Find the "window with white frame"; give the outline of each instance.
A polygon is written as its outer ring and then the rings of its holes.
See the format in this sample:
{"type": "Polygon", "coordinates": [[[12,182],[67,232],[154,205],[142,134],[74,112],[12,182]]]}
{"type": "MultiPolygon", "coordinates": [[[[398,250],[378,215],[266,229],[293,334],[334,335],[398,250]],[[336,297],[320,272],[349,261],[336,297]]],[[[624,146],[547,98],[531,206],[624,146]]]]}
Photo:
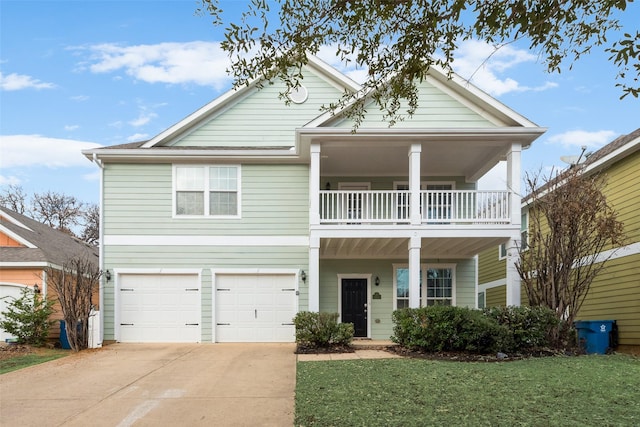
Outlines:
{"type": "MultiPolygon", "coordinates": [[[[526,250],[528,247],[528,211],[523,211],[521,215],[521,240],[520,244],[522,250],[526,250]]],[[[505,242],[499,246],[499,260],[506,258],[507,254],[507,248],[505,242]]]]}
{"type": "Polygon", "coordinates": [[[174,187],[175,191],[174,212],[176,216],[203,216],[226,217],[238,217],[240,213],[239,195],[240,185],[240,167],[233,165],[222,165],[218,166],[174,166],[174,187]]]}
{"type": "MultiPolygon", "coordinates": [[[[455,283],[455,266],[451,265],[426,265],[421,265],[420,274],[420,306],[445,305],[454,305],[455,283]],[[423,280],[423,276],[427,278],[426,283],[423,280]]],[[[409,268],[405,265],[394,266],[394,309],[409,308],[409,268]]]]}

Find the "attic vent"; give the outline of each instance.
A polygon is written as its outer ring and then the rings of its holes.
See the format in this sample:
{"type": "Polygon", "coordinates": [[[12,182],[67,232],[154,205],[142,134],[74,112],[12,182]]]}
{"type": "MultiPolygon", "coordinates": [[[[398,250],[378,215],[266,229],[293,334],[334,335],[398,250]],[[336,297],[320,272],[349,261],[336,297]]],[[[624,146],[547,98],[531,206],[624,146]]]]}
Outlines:
{"type": "Polygon", "coordinates": [[[303,103],[307,100],[308,96],[308,92],[306,88],[304,86],[300,85],[299,87],[291,89],[288,94],[288,98],[294,103],[299,104],[303,103]]]}

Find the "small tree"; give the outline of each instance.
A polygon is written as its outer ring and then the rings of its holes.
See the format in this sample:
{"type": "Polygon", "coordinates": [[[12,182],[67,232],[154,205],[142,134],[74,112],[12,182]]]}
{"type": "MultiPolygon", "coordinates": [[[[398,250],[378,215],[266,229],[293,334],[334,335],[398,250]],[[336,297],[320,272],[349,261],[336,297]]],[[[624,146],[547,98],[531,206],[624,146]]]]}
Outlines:
{"type": "MultiPolygon", "coordinates": [[[[528,246],[519,248],[520,259],[516,266],[531,305],[548,307],[553,310],[558,318],[571,326],[580,309],[596,276],[601,272],[610,256],[602,256],[607,245],[620,246],[624,241],[623,224],[601,190],[606,183],[604,177],[597,175],[584,175],[581,167],[573,167],[567,171],[544,179],[544,185],[539,185],[540,175],[534,176],[527,175],[529,213],[528,246]]],[[[553,339],[561,340],[562,325],[553,331],[553,339]]]]}
{"type": "Polygon", "coordinates": [[[9,333],[16,336],[19,343],[40,346],[44,345],[48,336],[50,328],[53,322],[49,318],[53,311],[53,306],[54,302],[26,287],[22,289],[20,298],[15,299],[8,304],[6,311],[2,312],[2,316],[3,320],[0,321],[0,327],[9,333]]]}
{"type": "Polygon", "coordinates": [[[98,288],[101,271],[87,258],[76,257],[63,264],[62,269],[47,268],[47,275],[50,287],[56,291],[66,325],[66,334],[72,351],[79,351],[88,347],[88,329],[89,319],[92,308],[92,294],[98,288]]]}

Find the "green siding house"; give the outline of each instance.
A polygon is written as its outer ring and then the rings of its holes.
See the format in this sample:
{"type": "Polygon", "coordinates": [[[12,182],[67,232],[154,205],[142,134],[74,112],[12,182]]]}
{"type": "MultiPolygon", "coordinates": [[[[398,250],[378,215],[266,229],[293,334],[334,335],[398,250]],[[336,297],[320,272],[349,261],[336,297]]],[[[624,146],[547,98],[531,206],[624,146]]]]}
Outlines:
{"type": "MultiPolygon", "coordinates": [[[[359,85],[313,56],[304,70],[302,86],[290,95],[288,104],[278,97],[285,85],[275,83],[258,90],[257,83],[225,94],[148,141],[83,151],[101,169],[101,267],[106,273],[101,286],[103,339],[107,342],[289,342],[294,340],[293,316],[300,310],[339,312],[341,321],[354,323],[357,337],[387,340],[392,332],[391,316],[394,309],[439,303],[475,307],[478,282],[476,254],[507,241],[517,244],[521,227],[519,190],[521,150],[527,148],[544,130],[456,76],[451,80],[436,69],[421,84],[420,107],[414,116],[390,128],[373,108],[355,133],[352,122],[341,114],[323,113],[321,109],[346,91],[358,92],[359,85]],[[476,181],[500,161],[506,159],[508,191],[477,191],[476,181]]],[[[509,259],[507,299],[520,301],[520,283],[509,259]]]]}
{"type": "MultiPolygon", "coordinates": [[[[605,175],[606,183],[604,191],[609,201],[618,214],[619,220],[624,223],[624,229],[627,239],[624,246],[609,248],[601,255],[609,260],[592,285],[589,293],[577,316],[578,320],[616,320],[619,331],[619,346],[638,352],[640,348],[640,217],[638,209],[640,205],[640,128],[629,134],[621,136],[587,157],[583,165],[586,174],[599,173],[605,175]]],[[[499,306],[507,304],[506,249],[504,245],[487,248],[479,254],[479,281],[478,296],[480,305],[499,306]]],[[[522,289],[520,303],[527,304],[526,295],[522,289]]],[[[528,209],[525,197],[522,209],[525,215],[528,209]]],[[[526,224],[526,214],[521,222],[526,224]]]]}

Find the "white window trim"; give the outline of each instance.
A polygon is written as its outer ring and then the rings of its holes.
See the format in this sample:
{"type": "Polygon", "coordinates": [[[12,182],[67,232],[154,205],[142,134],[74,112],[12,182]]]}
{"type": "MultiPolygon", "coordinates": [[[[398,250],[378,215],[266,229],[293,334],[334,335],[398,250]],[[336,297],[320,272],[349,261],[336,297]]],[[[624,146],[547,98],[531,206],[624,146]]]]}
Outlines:
{"type": "Polygon", "coordinates": [[[204,165],[184,164],[172,164],[172,219],[200,219],[204,218],[213,219],[241,219],[242,215],[242,169],[240,164],[208,164],[204,165]],[[237,215],[211,215],[208,213],[209,209],[209,168],[213,167],[235,167],[237,171],[237,215]],[[176,170],[180,167],[202,167],[205,171],[204,205],[205,214],[201,215],[177,215],[177,174],[176,170]]]}
{"type": "MultiPolygon", "coordinates": [[[[457,265],[454,263],[421,263],[420,268],[422,272],[423,281],[420,287],[423,287],[421,301],[422,306],[425,307],[427,299],[426,278],[426,272],[428,269],[443,268],[450,268],[452,271],[452,290],[451,305],[455,306],[457,302],[456,293],[457,286],[456,269],[457,265]]],[[[409,268],[407,263],[402,263],[400,264],[392,264],[393,272],[393,311],[397,310],[397,268],[409,268]]]]}
{"type": "Polygon", "coordinates": [[[498,260],[502,260],[506,259],[506,251],[507,253],[506,247],[506,243],[505,243],[498,245],[498,260]],[[505,247],[505,253],[503,256],[503,253],[502,248],[505,247]]]}
{"type": "MultiPolygon", "coordinates": [[[[521,214],[521,218],[523,215],[526,220],[526,225],[524,231],[521,226],[521,228],[520,235],[522,239],[522,234],[525,230],[527,233],[527,245],[524,249],[524,251],[528,251],[529,229],[529,210],[527,209],[528,210],[523,210],[521,214]]],[[[506,259],[507,248],[506,247],[507,243],[504,243],[498,246],[498,260],[501,261],[505,259],[506,259]],[[505,247],[505,255],[503,255],[502,251],[502,247],[505,247]]]]}

